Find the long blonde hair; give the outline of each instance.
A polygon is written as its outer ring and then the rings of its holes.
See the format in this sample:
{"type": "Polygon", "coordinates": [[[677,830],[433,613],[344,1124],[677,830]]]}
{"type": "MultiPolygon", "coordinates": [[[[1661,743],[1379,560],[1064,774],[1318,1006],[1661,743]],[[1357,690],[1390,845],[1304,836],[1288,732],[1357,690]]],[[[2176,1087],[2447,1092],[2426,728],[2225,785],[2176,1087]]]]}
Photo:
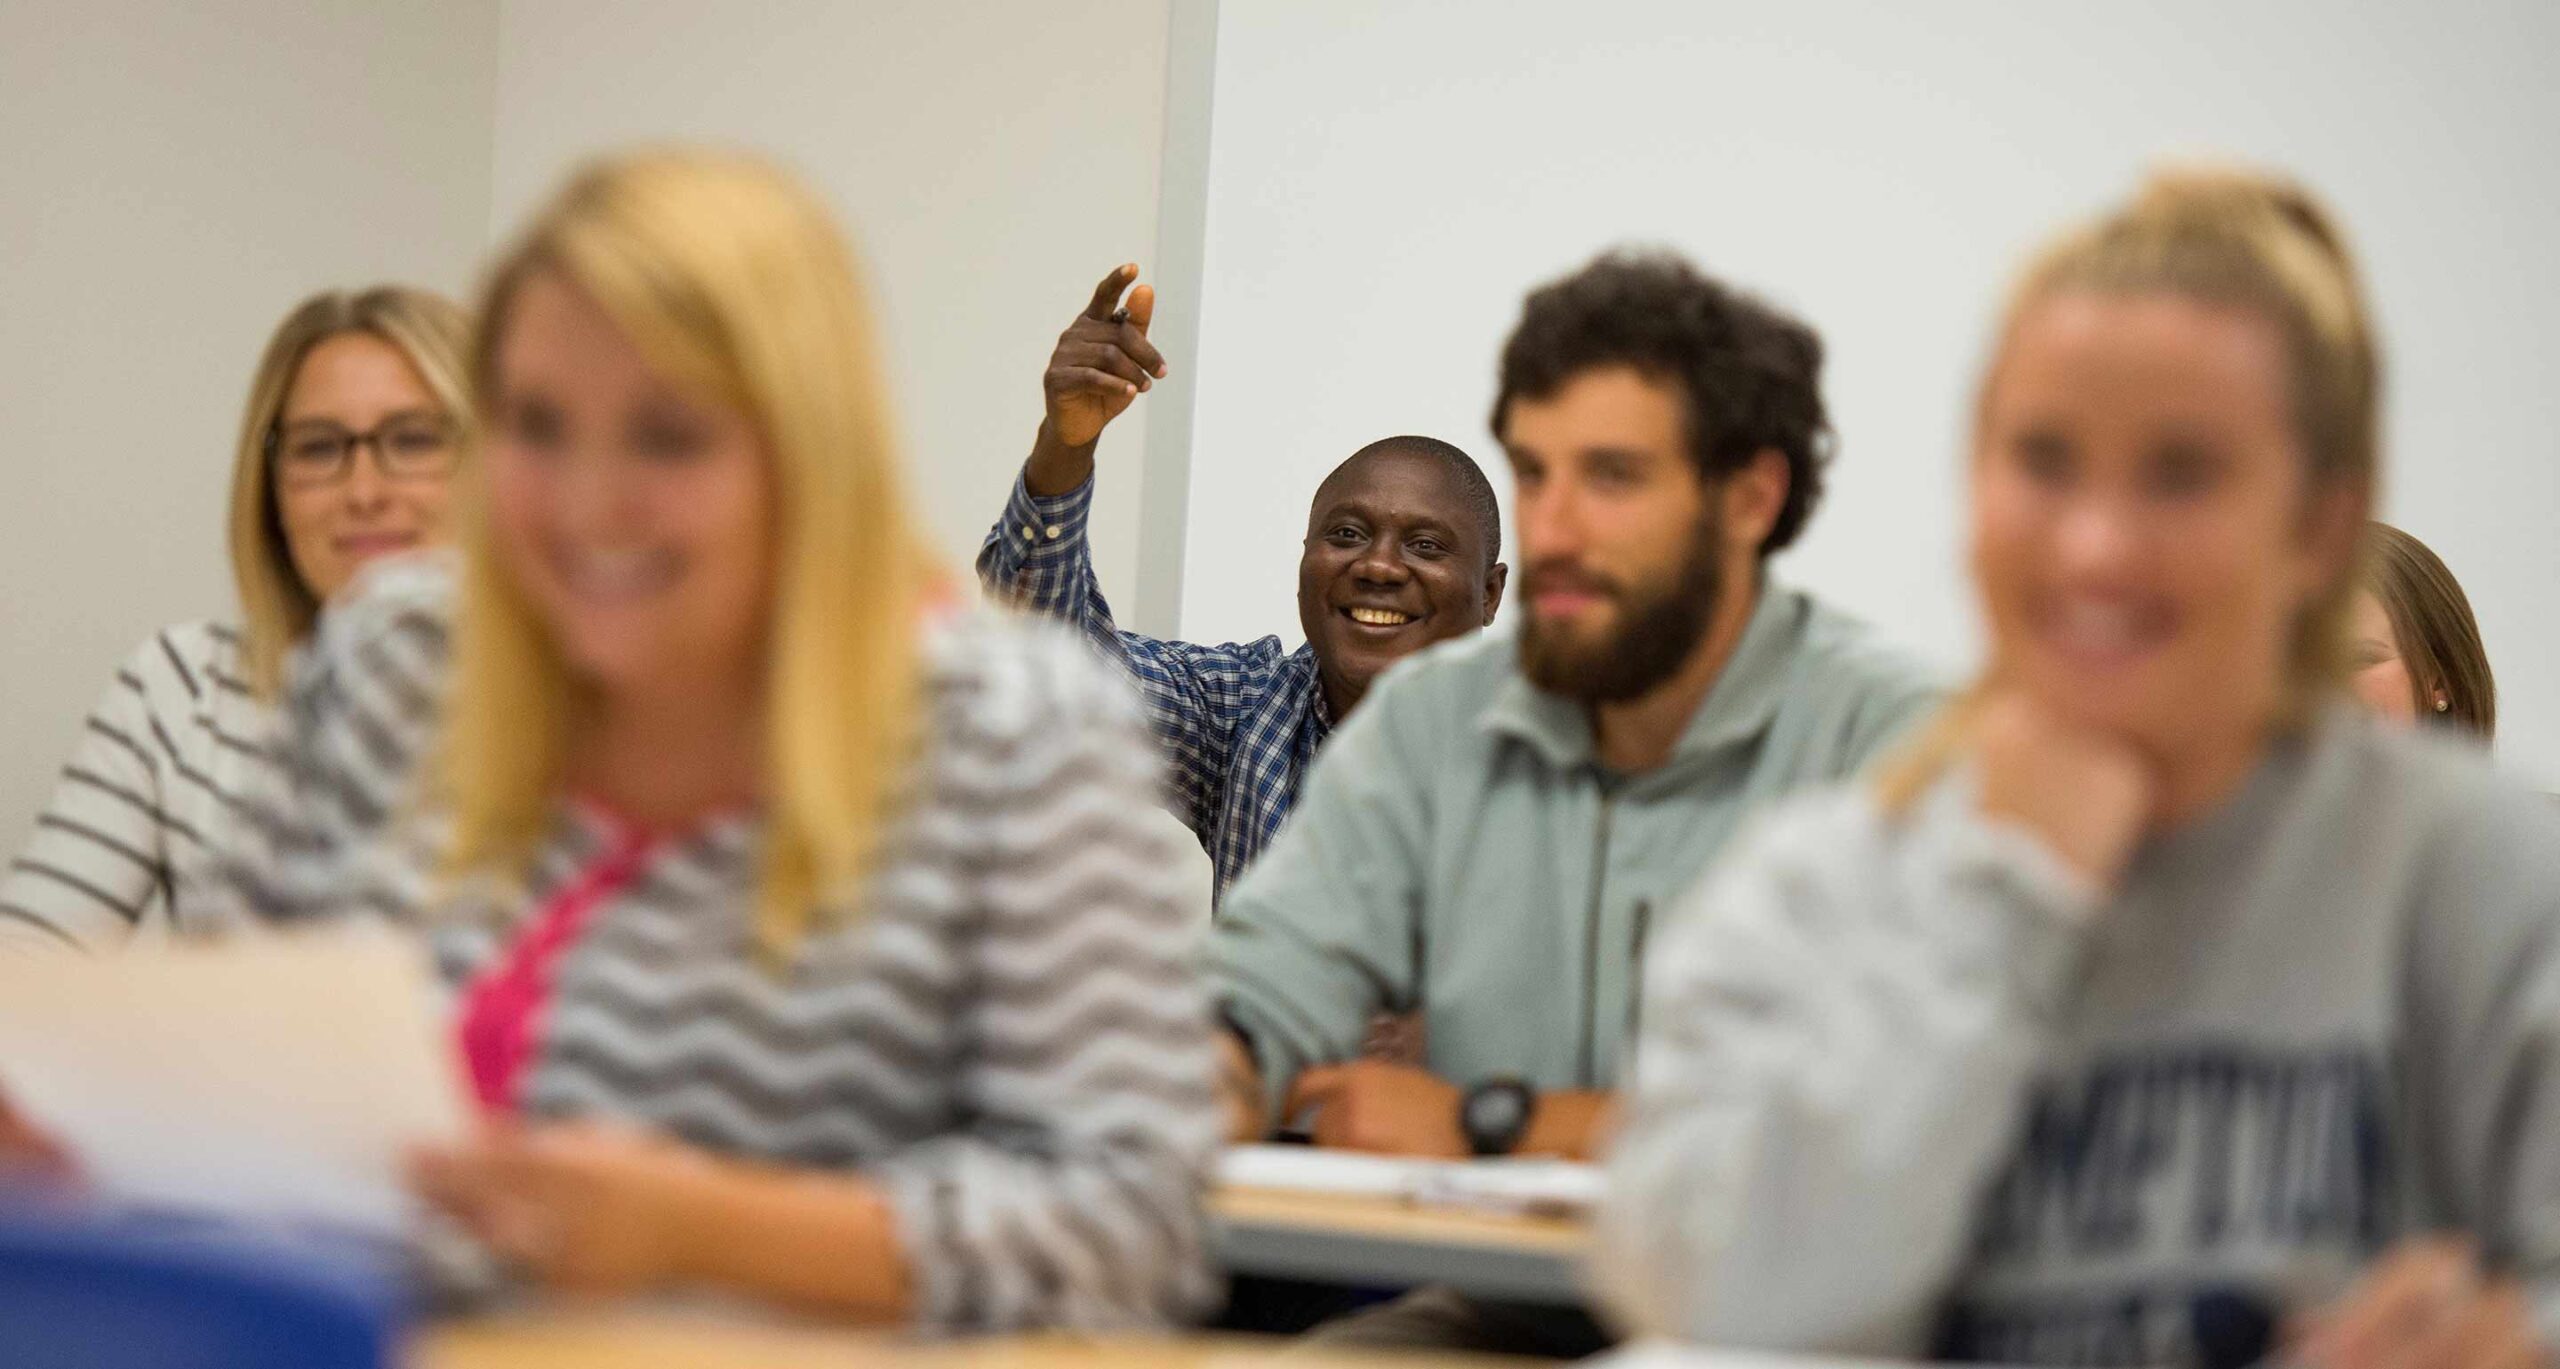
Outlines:
{"type": "Polygon", "coordinates": [[[301,301],[276,327],[255,370],[239,432],[230,487],[227,540],[232,573],[244,621],[243,666],[253,693],[270,703],[280,695],[285,656],[310,633],[322,600],[294,566],[276,501],[271,460],[282,413],[304,358],[321,342],[343,334],[363,332],[400,350],[440,407],[458,424],[468,421],[469,407],[464,358],[470,326],[460,306],[441,296],[413,287],[385,284],[357,291],[326,290],[301,301]]]}
{"type": "MultiPolygon", "coordinates": [[[[782,171],[742,155],[660,149],[602,160],[578,171],[492,269],[470,355],[483,417],[495,398],[495,364],[519,290],[530,277],[548,274],[589,296],[673,385],[749,415],[772,462],[775,551],[763,748],[765,837],[755,930],[765,951],[786,952],[822,905],[842,906],[863,878],[920,727],[920,620],[939,575],[908,501],[869,309],[844,237],[818,199],[782,171]]],[[[478,479],[461,538],[464,572],[451,691],[436,784],[453,821],[449,873],[520,875],[551,820],[564,782],[567,740],[587,705],[544,626],[499,560],[478,479]]]]}
{"type": "MultiPolygon", "coordinates": [[[[2253,313],[2276,324],[2286,345],[2293,415],[2312,496],[2343,492],[2353,501],[2357,520],[2372,506],[2379,478],[2381,364],[2358,271],[2332,215],[2305,188],[2281,178],[2234,170],[2184,170],[2154,174],[2129,203],[2059,237],[2033,260],[2012,293],[1976,408],[1977,426],[2010,340],[2029,310],[2058,294],[2172,295],[2253,313]]],[[[2281,721],[2295,726],[2348,674],[2350,609],[2356,584],[2355,564],[2344,562],[2298,614],[2289,650],[2281,721]]],[[[1980,694],[1979,685],[1951,705],[1878,771],[1878,793],[1887,811],[1901,812],[1962,750],[1980,694]]]]}

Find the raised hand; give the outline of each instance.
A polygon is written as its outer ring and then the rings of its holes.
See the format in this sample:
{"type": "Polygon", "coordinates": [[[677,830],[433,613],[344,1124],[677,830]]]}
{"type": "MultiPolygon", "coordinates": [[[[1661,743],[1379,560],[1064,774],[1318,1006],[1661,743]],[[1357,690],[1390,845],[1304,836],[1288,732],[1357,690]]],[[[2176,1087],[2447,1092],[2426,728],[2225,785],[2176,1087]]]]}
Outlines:
{"type": "Polygon", "coordinates": [[[1101,278],[1084,309],[1060,336],[1043,376],[1045,413],[1041,434],[1026,472],[1035,495],[1061,495],[1081,485],[1091,472],[1092,448],[1104,428],[1169,369],[1147,336],[1155,300],[1152,285],[1133,285],[1139,268],[1125,263],[1101,278]]]}

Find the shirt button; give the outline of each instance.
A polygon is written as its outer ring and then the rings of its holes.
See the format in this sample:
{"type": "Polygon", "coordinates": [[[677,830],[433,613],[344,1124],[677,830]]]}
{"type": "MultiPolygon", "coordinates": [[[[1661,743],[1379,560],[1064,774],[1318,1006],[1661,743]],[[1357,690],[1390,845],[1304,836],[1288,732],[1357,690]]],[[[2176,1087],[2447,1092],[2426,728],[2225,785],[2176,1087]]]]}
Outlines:
{"type": "Polygon", "coordinates": [[[1063,528],[1059,525],[1050,525],[1045,528],[1045,536],[1052,541],[1057,540],[1062,534],[1063,528]]]}
{"type": "Polygon", "coordinates": [[[1036,534],[1033,528],[1026,526],[1021,530],[1023,538],[1027,542],[1032,542],[1036,541],[1036,534]]]}

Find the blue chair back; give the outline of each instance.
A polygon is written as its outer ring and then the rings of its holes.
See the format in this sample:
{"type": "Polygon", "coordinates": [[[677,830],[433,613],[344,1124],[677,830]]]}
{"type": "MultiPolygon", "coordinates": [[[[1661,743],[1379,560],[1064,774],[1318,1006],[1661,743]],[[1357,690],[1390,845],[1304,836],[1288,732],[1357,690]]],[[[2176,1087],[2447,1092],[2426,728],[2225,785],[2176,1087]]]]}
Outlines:
{"type": "Polygon", "coordinates": [[[115,1217],[37,1206],[0,1206],[0,1363],[22,1369],[382,1369],[393,1361],[404,1315],[398,1282],[390,1269],[365,1247],[291,1240],[198,1223],[115,1217]]]}

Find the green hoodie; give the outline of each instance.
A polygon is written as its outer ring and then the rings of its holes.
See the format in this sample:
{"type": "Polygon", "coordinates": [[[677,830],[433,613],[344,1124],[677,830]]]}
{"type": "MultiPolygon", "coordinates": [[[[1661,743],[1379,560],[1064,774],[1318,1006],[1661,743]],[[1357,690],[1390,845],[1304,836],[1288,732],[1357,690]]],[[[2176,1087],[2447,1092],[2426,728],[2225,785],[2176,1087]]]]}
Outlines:
{"type": "Polygon", "coordinates": [[[1310,774],[1296,815],[1228,897],[1211,931],[1211,965],[1228,1019],[1250,1039],[1274,1107],[1302,1068],[1354,1057],[1376,1012],[1423,1013],[1430,1070],[1461,1085],[1508,1074],[1543,1089],[1613,1087],[1636,1008],[1637,965],[1651,916],[1696,880],[1745,815],[1781,796],[1854,773],[1939,697],[1930,676],[1863,626],[1787,587],[1766,586],[1727,666],[1663,765],[1625,776],[1600,766],[1585,705],[1535,689],[1519,673],[1514,639],[1488,635],[1445,645],[1396,665],[1338,729],[1310,774]]]}

